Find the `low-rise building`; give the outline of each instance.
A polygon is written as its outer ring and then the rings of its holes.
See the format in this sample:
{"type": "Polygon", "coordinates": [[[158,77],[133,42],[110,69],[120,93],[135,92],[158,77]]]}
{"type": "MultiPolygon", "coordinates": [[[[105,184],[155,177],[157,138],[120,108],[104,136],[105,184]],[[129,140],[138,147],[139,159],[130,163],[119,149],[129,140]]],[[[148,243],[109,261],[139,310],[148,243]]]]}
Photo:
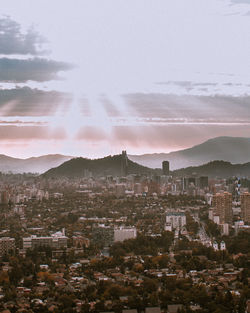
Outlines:
{"type": "Polygon", "coordinates": [[[13,238],[7,237],[3,237],[1,238],[0,239],[0,256],[2,256],[6,254],[9,254],[10,252],[15,250],[15,239],[13,238]]]}
{"type": "Polygon", "coordinates": [[[119,241],[123,241],[127,239],[132,239],[136,238],[137,232],[135,227],[121,227],[114,230],[114,240],[115,242],[119,241]]]}
{"type": "Polygon", "coordinates": [[[46,236],[38,237],[35,235],[33,235],[30,237],[23,238],[23,249],[32,249],[44,246],[47,247],[49,247],[53,249],[60,249],[67,248],[67,241],[68,239],[63,232],[58,232],[50,236],[46,236]]]}
{"type": "Polygon", "coordinates": [[[186,216],[184,212],[180,211],[172,212],[174,211],[170,211],[166,213],[166,224],[168,224],[170,223],[173,229],[180,228],[181,228],[186,225],[186,216]]]}

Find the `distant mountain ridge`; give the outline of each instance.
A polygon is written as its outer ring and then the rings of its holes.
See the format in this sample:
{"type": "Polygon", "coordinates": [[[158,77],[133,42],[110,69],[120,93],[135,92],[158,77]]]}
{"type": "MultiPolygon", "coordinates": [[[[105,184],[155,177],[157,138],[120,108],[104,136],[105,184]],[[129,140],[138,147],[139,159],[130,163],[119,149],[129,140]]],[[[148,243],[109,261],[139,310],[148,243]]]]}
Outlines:
{"type": "MultiPolygon", "coordinates": [[[[115,155],[113,156],[108,156],[103,158],[97,159],[75,158],[65,162],[59,166],[51,169],[50,169],[41,176],[53,178],[51,177],[59,178],[57,177],[78,178],[83,177],[87,171],[91,172],[95,176],[105,176],[109,175],[116,176],[121,176],[122,168],[122,155],[115,155]]],[[[158,171],[143,166],[136,163],[128,159],[127,165],[128,174],[150,174],[158,171]]]]}
{"type": "MultiPolygon", "coordinates": [[[[238,137],[218,137],[209,140],[203,143],[190,148],[169,153],[161,153],[138,155],[128,155],[129,159],[132,161],[149,168],[161,168],[162,164],[162,161],[167,160],[170,162],[170,170],[174,170],[194,166],[198,166],[216,160],[221,160],[237,164],[250,162],[250,138],[238,137]]],[[[56,154],[45,155],[38,157],[33,157],[25,159],[15,158],[0,154],[0,172],[5,172],[22,173],[26,172],[39,173],[43,173],[52,168],[54,168],[75,157],[56,154]]]]}
{"type": "Polygon", "coordinates": [[[218,177],[223,178],[234,177],[250,177],[250,162],[243,164],[231,164],[230,162],[222,161],[213,161],[206,164],[199,166],[193,167],[189,167],[176,170],[172,172],[173,175],[182,177],[187,176],[191,176],[195,174],[199,176],[207,176],[211,178],[218,177]]]}
{"type": "MultiPolygon", "coordinates": [[[[97,159],[75,158],[65,162],[59,166],[51,169],[41,175],[47,178],[80,178],[85,176],[87,170],[95,176],[106,176],[110,175],[115,176],[121,176],[121,171],[122,155],[115,155],[97,159]]],[[[217,160],[198,166],[179,169],[171,172],[171,175],[180,177],[196,175],[199,176],[207,176],[211,178],[219,177],[222,178],[226,178],[235,176],[240,177],[250,177],[250,162],[243,164],[232,164],[229,162],[217,160]]],[[[145,174],[152,175],[150,174],[162,175],[161,170],[148,168],[138,164],[128,159],[128,174],[145,174]]]]}
{"type": "Polygon", "coordinates": [[[127,155],[133,161],[148,167],[155,168],[160,168],[162,165],[162,161],[167,160],[170,162],[170,169],[173,170],[186,167],[192,166],[196,166],[204,164],[212,161],[219,160],[227,161],[233,163],[237,164],[250,162],[250,138],[240,137],[215,137],[217,138],[210,139],[203,143],[190,148],[178,151],[167,153],[152,154],[136,155],[127,155]]]}
{"type": "Polygon", "coordinates": [[[68,156],[57,154],[53,154],[36,157],[31,157],[26,159],[22,159],[10,157],[2,154],[1,156],[0,154],[0,172],[2,172],[7,173],[5,172],[20,173],[28,172],[37,173],[42,173],[53,167],[59,166],[61,164],[70,159],[72,159],[72,156],[68,156]]]}

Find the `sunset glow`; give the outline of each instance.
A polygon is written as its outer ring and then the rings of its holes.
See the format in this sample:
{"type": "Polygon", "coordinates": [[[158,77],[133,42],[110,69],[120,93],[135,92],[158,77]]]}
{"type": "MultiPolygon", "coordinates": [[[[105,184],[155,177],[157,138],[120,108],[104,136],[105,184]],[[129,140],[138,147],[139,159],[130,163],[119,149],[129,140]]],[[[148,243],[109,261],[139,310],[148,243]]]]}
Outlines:
{"type": "Polygon", "coordinates": [[[9,0],[1,4],[0,29],[0,148],[2,154],[20,157],[26,157],[52,153],[80,156],[95,157],[118,153],[125,148],[131,155],[153,152],[167,152],[192,146],[217,136],[250,136],[250,93],[249,76],[250,60],[249,21],[250,3],[246,1],[211,0],[207,8],[201,0],[152,1],[132,0],[83,1],[77,0],[73,4],[68,1],[28,0],[21,1],[9,0]]]}

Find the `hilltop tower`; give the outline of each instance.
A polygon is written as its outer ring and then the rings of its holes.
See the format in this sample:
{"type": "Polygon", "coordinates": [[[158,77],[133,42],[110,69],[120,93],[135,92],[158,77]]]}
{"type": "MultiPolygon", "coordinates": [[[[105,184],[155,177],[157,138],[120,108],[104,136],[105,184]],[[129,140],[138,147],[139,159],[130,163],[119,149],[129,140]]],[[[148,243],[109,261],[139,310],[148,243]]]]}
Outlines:
{"type": "Polygon", "coordinates": [[[128,174],[128,159],[126,150],[124,150],[122,151],[121,162],[121,176],[127,176],[128,174]]]}

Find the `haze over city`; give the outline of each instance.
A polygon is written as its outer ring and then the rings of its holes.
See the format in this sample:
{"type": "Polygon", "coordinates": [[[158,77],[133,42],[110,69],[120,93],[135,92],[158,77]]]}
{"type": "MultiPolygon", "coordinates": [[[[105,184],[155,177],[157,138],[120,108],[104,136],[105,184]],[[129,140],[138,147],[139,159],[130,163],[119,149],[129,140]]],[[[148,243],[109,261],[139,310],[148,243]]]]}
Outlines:
{"type": "Polygon", "coordinates": [[[131,154],[137,154],[178,150],[198,144],[208,139],[220,136],[250,137],[250,112],[249,108],[250,92],[249,76],[250,60],[250,42],[249,38],[250,20],[250,0],[211,0],[207,2],[198,0],[152,1],[122,1],[118,0],[94,1],[68,1],[26,0],[20,1],[2,0],[0,13],[0,153],[21,158],[52,153],[60,153],[73,156],[100,157],[110,154],[117,154],[124,148],[131,154]]]}

